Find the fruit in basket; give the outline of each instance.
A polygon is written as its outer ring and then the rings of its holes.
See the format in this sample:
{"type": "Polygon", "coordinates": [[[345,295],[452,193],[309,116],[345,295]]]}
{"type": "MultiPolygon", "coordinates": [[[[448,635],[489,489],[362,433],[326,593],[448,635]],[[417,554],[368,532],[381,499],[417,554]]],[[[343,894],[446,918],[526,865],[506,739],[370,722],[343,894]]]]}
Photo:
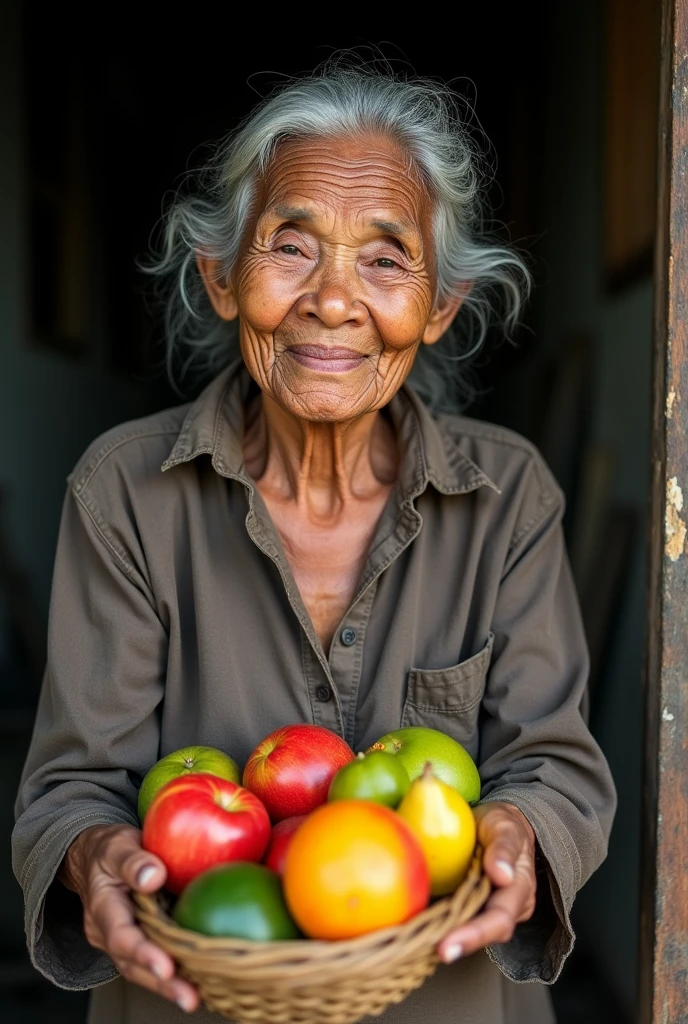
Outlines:
{"type": "Polygon", "coordinates": [[[367,753],[376,750],[393,753],[402,761],[412,782],[420,776],[427,761],[431,762],[436,776],[461,794],[469,804],[479,801],[481,784],[477,768],[465,748],[451,737],[437,730],[425,727],[412,726],[403,728],[386,734],[368,748],[367,753]]]}
{"type": "Polygon", "coordinates": [[[393,808],[397,806],[409,788],[410,781],[406,770],[401,761],[392,754],[381,751],[374,751],[368,754],[359,753],[356,759],[339,770],[333,779],[328,792],[328,800],[356,799],[372,801],[393,808]]]}
{"type": "Polygon", "coordinates": [[[441,896],[453,892],[464,878],[472,859],[476,841],[476,825],[472,810],[466,800],[454,789],[435,776],[430,762],[428,761],[421,776],[411,783],[409,790],[399,806],[397,813],[408,825],[421,846],[426,857],[430,874],[432,896],[441,896]]]}
{"type": "Polygon", "coordinates": [[[149,806],[157,792],[169,781],[191,774],[208,773],[236,783],[240,783],[240,772],[236,763],[223,751],[211,747],[194,745],[185,747],[171,753],[158,760],[143,778],[138,797],[138,815],[142,823],[149,806]]]}
{"type": "Polygon", "coordinates": [[[404,821],[389,808],[368,801],[352,800],[329,803],[315,810],[296,832],[288,850],[283,880],[286,902],[296,922],[304,933],[311,938],[328,940],[345,939],[404,922],[426,907],[430,895],[429,872],[421,847],[404,821]]]}
{"type": "Polygon", "coordinates": [[[307,815],[300,815],[287,818],[273,825],[269,845],[263,860],[264,864],[282,876],[286,860],[286,855],[296,829],[306,820],[307,815]]]}
{"type": "Polygon", "coordinates": [[[299,937],[299,932],[286,906],[279,877],[276,873],[263,865],[240,862],[217,866],[196,877],[184,890],[173,911],[173,918],[180,926],[209,936],[239,938],[261,942],[287,940],[299,937]]]}
{"type": "Polygon", "coordinates": [[[278,729],[261,741],[249,757],[243,772],[243,785],[257,795],[264,803],[274,823],[288,817],[308,813],[326,801],[330,783],[338,770],[354,758],[353,752],[343,739],[330,730],[312,724],[298,724],[278,729]]]}
{"type": "Polygon", "coordinates": [[[233,861],[260,861],[270,838],[270,822],[266,809],[255,795],[237,784],[209,774],[193,774],[168,782],[153,799],[143,823],[142,846],[162,859],[168,873],[166,888],[177,894],[197,875],[218,864],[233,861]]]}

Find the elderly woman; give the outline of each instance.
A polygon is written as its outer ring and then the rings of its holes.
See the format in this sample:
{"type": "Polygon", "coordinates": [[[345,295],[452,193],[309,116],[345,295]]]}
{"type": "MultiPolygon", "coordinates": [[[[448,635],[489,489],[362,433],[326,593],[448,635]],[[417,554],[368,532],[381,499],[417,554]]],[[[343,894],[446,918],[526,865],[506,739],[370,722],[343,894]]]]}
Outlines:
{"type": "MultiPolygon", "coordinates": [[[[608,769],[585,724],[587,654],[561,532],[562,494],[531,444],[505,429],[428,409],[451,380],[452,344],[480,343],[490,310],[487,296],[502,296],[507,323],[515,321],[528,276],[518,256],[481,238],[476,165],[450,97],[433,86],[336,66],[287,86],[263,103],[219,152],[192,195],[178,200],[168,214],[165,248],[154,272],[173,279],[167,321],[170,343],[189,340],[223,369],[196,402],[112,430],[93,444],[70,477],[55,567],[47,672],[21,792],[14,840],[16,872],[25,891],[27,937],[35,965],[68,989],[94,988],[90,1019],[96,1024],[173,1024],[198,1007],[198,995],[135,924],[130,891],[153,892],[165,883],[165,866],[141,847],[136,814],[137,786],[156,758],[191,742],[221,747],[242,762],[263,735],[287,723],[315,721],[362,750],[388,730],[414,724],[439,728],[464,744],[479,764],[483,796],[476,812],[494,894],[477,919],[444,937],[437,976],[380,1021],[437,1024],[541,1024],[554,1019],[544,984],[555,981],[574,940],[568,916],[575,893],[603,860],[615,801],[608,769]],[[237,333],[242,358],[231,360],[237,333]]],[[[219,1019],[200,1008],[198,1022],[219,1019]]]]}

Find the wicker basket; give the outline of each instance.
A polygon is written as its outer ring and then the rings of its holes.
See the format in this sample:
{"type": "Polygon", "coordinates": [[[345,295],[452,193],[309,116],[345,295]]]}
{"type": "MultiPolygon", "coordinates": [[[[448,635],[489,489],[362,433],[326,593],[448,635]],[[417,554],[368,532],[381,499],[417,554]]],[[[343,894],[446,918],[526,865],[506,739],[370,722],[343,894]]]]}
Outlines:
{"type": "Polygon", "coordinates": [[[466,879],[452,896],[440,899],[405,924],[347,940],[332,942],[309,940],[263,943],[227,938],[211,938],[177,927],[167,914],[160,897],[135,894],[138,918],[146,935],[175,959],[181,974],[196,986],[208,1008],[240,1024],[353,1024],[364,1016],[381,1014],[390,1004],[400,1002],[435,972],[438,962],[435,946],[448,931],[473,917],[489,896],[490,882],[482,872],[481,853],[478,849],[466,879]]]}

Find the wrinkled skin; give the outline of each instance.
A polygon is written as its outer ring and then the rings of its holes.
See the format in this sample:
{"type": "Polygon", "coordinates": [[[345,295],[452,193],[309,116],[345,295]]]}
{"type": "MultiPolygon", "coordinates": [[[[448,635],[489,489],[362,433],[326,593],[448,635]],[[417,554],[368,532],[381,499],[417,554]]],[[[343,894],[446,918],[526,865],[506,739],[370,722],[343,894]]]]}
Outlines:
{"type": "Polygon", "coordinates": [[[387,404],[408,375],[420,343],[434,343],[456,311],[457,303],[434,309],[434,279],[429,202],[415,175],[409,173],[404,155],[384,141],[374,138],[335,143],[327,140],[288,143],[282,147],[267,176],[263,191],[264,210],[255,225],[254,234],[239,264],[232,287],[241,323],[241,347],[247,365],[263,392],[299,420],[348,423],[387,404]],[[297,361],[299,346],[316,344],[352,349],[351,368],[327,373],[297,361]]]}
{"type": "MultiPolygon", "coordinates": [[[[243,456],[279,532],[300,593],[325,651],[352,600],[375,527],[396,481],[398,454],[393,429],[381,412],[406,379],[421,344],[434,344],[447,329],[461,305],[461,297],[437,302],[430,199],[402,150],[387,138],[369,136],[362,138],[291,141],[280,146],[260,188],[255,215],[233,274],[223,279],[218,263],[199,252],[197,262],[216,314],[229,321],[239,316],[241,348],[248,369],[261,388],[261,399],[248,413],[243,456]]],[[[173,960],[146,939],[135,923],[129,891],[154,891],[164,885],[165,865],[140,847],[140,833],[130,827],[96,826],[82,832],[63,861],[61,879],[82,897],[88,941],[107,952],[125,977],[192,1011],[198,1004],[197,992],[174,972],[173,960]]],[[[518,922],[529,919],[535,906],[534,833],[522,811],[507,803],[491,803],[476,808],[479,839],[485,849],[484,867],[496,887],[483,913],[442,940],[438,954],[447,961],[510,938],[518,922]]]]}

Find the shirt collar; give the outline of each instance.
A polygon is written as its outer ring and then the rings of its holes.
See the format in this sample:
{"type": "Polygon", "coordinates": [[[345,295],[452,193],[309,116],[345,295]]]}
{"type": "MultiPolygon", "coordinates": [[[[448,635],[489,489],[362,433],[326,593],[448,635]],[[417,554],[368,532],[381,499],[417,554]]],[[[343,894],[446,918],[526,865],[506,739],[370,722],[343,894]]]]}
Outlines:
{"type": "MultiPolygon", "coordinates": [[[[499,488],[476,463],[459,449],[455,432],[448,429],[447,420],[436,420],[411,388],[404,385],[391,401],[388,408],[397,433],[401,453],[400,494],[403,500],[409,500],[423,492],[430,483],[442,494],[461,494],[487,486],[498,492],[499,488]]],[[[253,384],[242,360],[238,360],[219,375],[190,407],[174,446],[161,468],[165,471],[204,454],[210,455],[213,467],[222,475],[239,479],[251,486],[252,482],[244,467],[242,446],[245,405],[253,384]]]]}

